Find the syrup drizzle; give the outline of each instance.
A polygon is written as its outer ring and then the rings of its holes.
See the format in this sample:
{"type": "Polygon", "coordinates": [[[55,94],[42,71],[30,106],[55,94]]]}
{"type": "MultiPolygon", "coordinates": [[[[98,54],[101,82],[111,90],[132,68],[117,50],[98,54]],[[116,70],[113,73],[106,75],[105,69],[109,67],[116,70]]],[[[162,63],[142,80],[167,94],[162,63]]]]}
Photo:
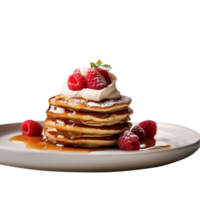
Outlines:
{"type": "MultiPolygon", "coordinates": [[[[71,152],[84,153],[88,153],[92,151],[98,151],[112,149],[117,149],[117,147],[108,147],[92,149],[87,148],[83,148],[67,147],[59,144],[55,145],[48,141],[47,141],[46,137],[41,136],[37,137],[34,137],[22,135],[18,135],[11,138],[10,139],[11,142],[21,142],[25,143],[27,148],[29,149],[40,150],[47,150],[63,152],[71,152]]],[[[140,150],[149,150],[164,149],[172,147],[168,144],[164,142],[153,139],[149,139],[142,141],[140,144],[140,150]]]]}
{"type": "Polygon", "coordinates": [[[143,141],[140,142],[140,150],[149,150],[164,149],[171,148],[171,146],[165,142],[158,140],[157,140],[153,138],[154,139],[147,139],[143,141]]]}
{"type": "Polygon", "coordinates": [[[40,150],[47,150],[63,152],[70,152],[87,153],[93,151],[97,151],[111,149],[111,147],[103,148],[90,149],[88,148],[82,148],[68,147],[64,146],[61,144],[56,144],[56,145],[48,141],[45,136],[40,136],[34,137],[22,135],[17,135],[19,136],[15,136],[11,138],[10,137],[10,141],[15,142],[21,142],[25,143],[27,148],[29,149],[40,150]]]}

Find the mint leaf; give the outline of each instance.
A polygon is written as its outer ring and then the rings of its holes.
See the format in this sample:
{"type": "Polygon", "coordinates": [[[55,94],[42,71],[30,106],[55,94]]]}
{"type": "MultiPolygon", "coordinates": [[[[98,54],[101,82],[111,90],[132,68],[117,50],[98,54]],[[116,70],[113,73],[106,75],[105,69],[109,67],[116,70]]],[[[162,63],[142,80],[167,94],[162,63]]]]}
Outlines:
{"type": "Polygon", "coordinates": [[[90,67],[97,68],[97,64],[93,61],[88,61],[88,67],[90,67]]]}
{"type": "Polygon", "coordinates": [[[107,63],[105,63],[101,65],[105,70],[113,70],[115,68],[111,65],[113,64],[107,63]]]}
{"type": "Polygon", "coordinates": [[[100,66],[102,63],[103,62],[99,59],[96,63],[97,66],[100,66]]]}

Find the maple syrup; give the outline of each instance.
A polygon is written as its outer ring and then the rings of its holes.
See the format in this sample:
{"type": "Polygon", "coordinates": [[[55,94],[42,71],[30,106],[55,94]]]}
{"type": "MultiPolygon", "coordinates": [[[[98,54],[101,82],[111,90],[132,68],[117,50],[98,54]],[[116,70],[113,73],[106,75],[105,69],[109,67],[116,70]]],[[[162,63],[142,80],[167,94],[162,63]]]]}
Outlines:
{"type": "Polygon", "coordinates": [[[166,149],[171,147],[170,145],[165,142],[158,140],[157,140],[153,138],[151,139],[147,139],[143,141],[140,142],[140,150],[151,150],[162,149],[166,149]]]}
{"type": "MultiPolygon", "coordinates": [[[[71,152],[84,153],[88,153],[92,151],[98,151],[112,149],[117,149],[117,147],[106,147],[93,149],[85,148],[67,147],[60,144],[55,145],[50,142],[43,136],[32,137],[32,136],[19,135],[11,138],[10,139],[11,142],[21,142],[25,143],[27,148],[37,150],[47,150],[63,152],[71,152]]],[[[141,141],[140,146],[140,150],[150,150],[163,149],[170,148],[170,145],[164,142],[153,139],[147,139],[143,141],[141,141]]]]}
{"type": "Polygon", "coordinates": [[[45,138],[47,137],[41,136],[36,136],[36,137],[21,135],[17,135],[19,136],[12,137],[10,140],[10,141],[15,142],[21,142],[25,143],[27,148],[31,149],[40,150],[47,150],[63,152],[73,152],[84,153],[88,153],[92,151],[98,151],[102,150],[111,149],[111,147],[103,148],[90,149],[88,148],[82,148],[68,147],[64,146],[61,144],[56,144],[56,145],[50,142],[45,138]]]}

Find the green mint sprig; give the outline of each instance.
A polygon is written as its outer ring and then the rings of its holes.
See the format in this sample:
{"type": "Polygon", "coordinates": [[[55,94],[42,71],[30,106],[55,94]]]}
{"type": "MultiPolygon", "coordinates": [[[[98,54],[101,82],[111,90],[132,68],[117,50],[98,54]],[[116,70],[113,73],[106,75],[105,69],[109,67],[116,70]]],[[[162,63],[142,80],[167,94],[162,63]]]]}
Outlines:
{"type": "Polygon", "coordinates": [[[101,68],[105,70],[112,70],[115,68],[111,65],[113,64],[107,63],[106,63],[101,59],[97,59],[94,61],[88,61],[88,66],[90,67],[97,68],[101,68]]]}
{"type": "Polygon", "coordinates": [[[112,67],[110,65],[106,64],[102,65],[99,67],[101,68],[108,71],[112,69],[112,67]]]}
{"type": "Polygon", "coordinates": [[[91,68],[98,68],[98,67],[95,63],[91,62],[90,61],[91,68]]]}

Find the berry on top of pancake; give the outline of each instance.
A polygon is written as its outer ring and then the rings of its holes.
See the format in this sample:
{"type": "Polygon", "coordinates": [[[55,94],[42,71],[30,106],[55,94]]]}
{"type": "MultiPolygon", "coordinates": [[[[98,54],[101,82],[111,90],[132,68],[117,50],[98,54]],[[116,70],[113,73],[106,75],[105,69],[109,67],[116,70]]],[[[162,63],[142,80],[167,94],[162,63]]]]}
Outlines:
{"type": "Polygon", "coordinates": [[[99,59],[96,63],[90,62],[91,68],[89,68],[85,76],[83,75],[79,69],[76,69],[73,73],[73,74],[69,76],[68,81],[68,85],[69,89],[74,91],[81,90],[85,88],[95,89],[96,90],[100,90],[107,87],[110,83],[111,85],[111,80],[110,76],[108,72],[111,68],[111,66],[107,64],[103,64],[102,66],[102,61],[100,60],[99,59]]]}

